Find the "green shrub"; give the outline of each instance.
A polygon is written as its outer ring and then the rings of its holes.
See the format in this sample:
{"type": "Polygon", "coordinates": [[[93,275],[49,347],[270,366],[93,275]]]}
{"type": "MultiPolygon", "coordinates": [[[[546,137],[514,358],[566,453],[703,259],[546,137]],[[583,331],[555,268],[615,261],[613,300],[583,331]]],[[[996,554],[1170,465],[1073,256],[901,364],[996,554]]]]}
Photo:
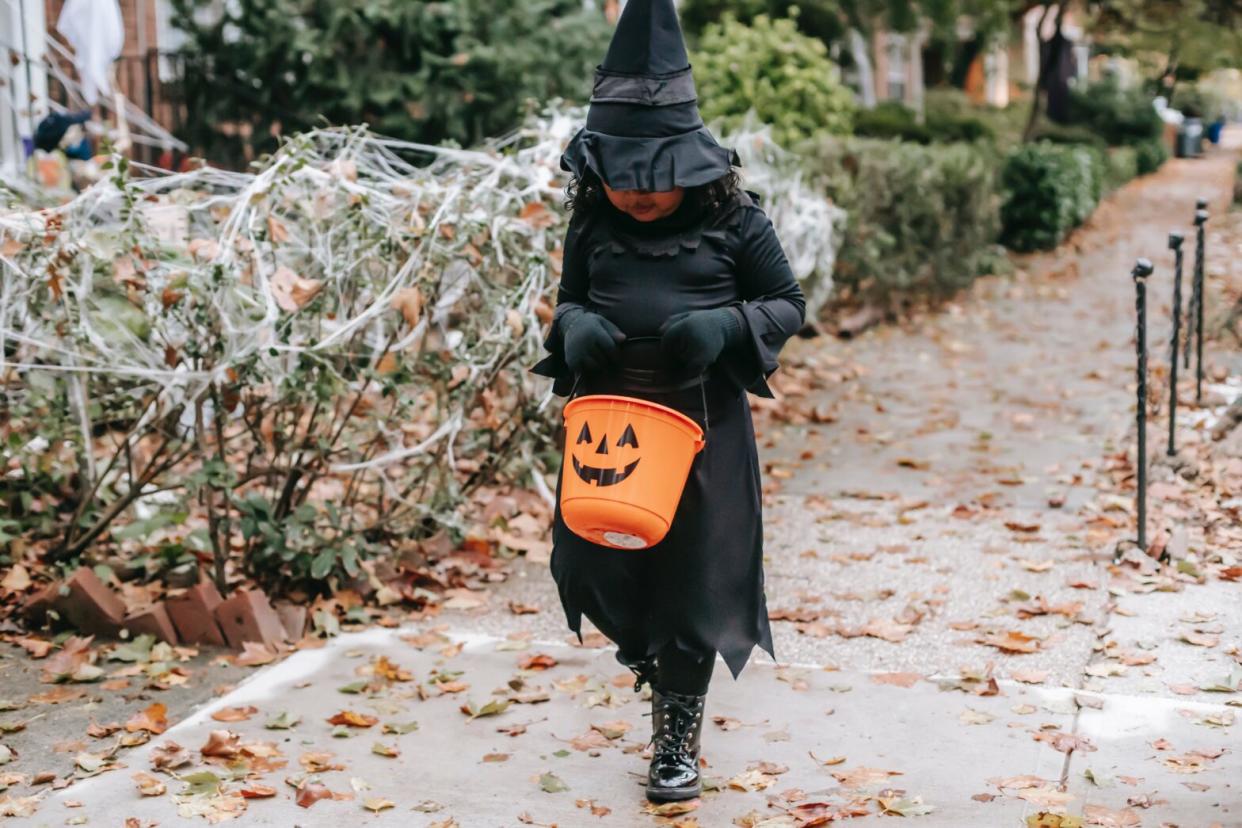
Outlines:
{"type": "Polygon", "coordinates": [[[860,110],[855,117],[854,135],[861,137],[880,139],[899,140],[922,144],[932,143],[932,137],[929,130],[917,122],[915,113],[900,103],[886,100],[870,110],[860,110]]]}
{"type": "Polygon", "coordinates": [[[792,0],[679,0],[677,4],[681,25],[691,43],[697,44],[699,36],[710,26],[717,23],[727,14],[732,14],[741,22],[751,24],[758,15],[766,15],[773,19],[787,17],[792,18],[801,33],[830,45],[842,42],[847,34],[847,23],[834,0],[800,0],[796,3],[792,0]]]}
{"type": "Polygon", "coordinates": [[[850,215],[834,275],[840,287],[879,298],[893,298],[912,293],[947,295],[971,283],[986,268],[997,234],[996,174],[999,160],[994,153],[975,145],[921,145],[859,138],[841,139],[829,138],[803,145],[802,151],[816,181],[850,215]]]}
{"type": "Polygon", "coordinates": [[[583,100],[589,95],[591,71],[608,45],[612,30],[598,10],[585,10],[580,0],[401,0],[248,0],[242,3],[217,3],[212,0],[174,0],[174,21],[186,34],[184,88],[187,120],[181,135],[213,159],[237,164],[247,155],[275,150],[280,136],[322,125],[366,123],[385,136],[428,143],[450,140],[470,146],[519,125],[527,99],[583,100]],[[252,133],[250,140],[222,135],[219,124],[232,123],[252,133]],[[198,15],[209,6],[219,10],[215,14],[198,15]]]}
{"type": "Polygon", "coordinates": [[[1094,210],[1103,187],[1102,153],[1089,147],[1038,142],[1024,145],[1011,152],[1005,160],[1001,177],[1004,202],[1001,208],[1002,242],[1015,251],[1026,251],[1055,248],[1069,231],[1087,219],[1094,210]]]}
{"type": "Polygon", "coordinates": [[[1004,108],[976,104],[962,91],[955,88],[936,87],[927,90],[924,99],[925,121],[930,125],[944,118],[955,120],[967,119],[979,122],[987,131],[986,137],[1003,147],[1014,146],[1021,142],[1030,111],[1028,102],[1015,103],[1004,108]]]}
{"type": "Polygon", "coordinates": [[[1171,106],[1189,117],[1201,118],[1205,123],[1213,122],[1224,115],[1225,102],[1219,94],[1213,90],[1200,85],[1182,84],[1177,87],[1172,98],[1171,106]]]}
{"type": "Polygon", "coordinates": [[[1110,146],[1134,145],[1160,137],[1163,131],[1163,123],[1156,111],[1148,94],[1139,88],[1123,89],[1113,78],[1078,88],[1071,88],[1069,104],[1069,124],[1085,126],[1096,133],[1110,146]]]}
{"type": "Polygon", "coordinates": [[[729,131],[740,127],[748,111],[753,109],[761,121],[771,125],[773,138],[785,147],[810,137],[825,134],[850,134],[856,107],[852,93],[840,80],[838,67],[828,58],[825,43],[799,33],[793,20],[757,15],[750,26],[738,22],[732,15],[726,15],[722,22],[708,26],[702,36],[699,50],[692,54],[703,117],[729,131]]]}
{"type": "Polygon", "coordinates": [[[1044,122],[1037,125],[1031,136],[1032,141],[1044,141],[1057,144],[1072,145],[1083,145],[1095,147],[1103,151],[1108,147],[1108,143],[1096,132],[1085,126],[1064,125],[1051,122],[1044,122]]]}
{"type": "Polygon", "coordinates": [[[1110,192],[1119,188],[1138,176],[1138,155],[1139,151],[1137,147],[1115,147],[1108,150],[1105,157],[1105,190],[1110,192]]]}
{"type": "Polygon", "coordinates": [[[1162,139],[1153,139],[1137,144],[1134,148],[1136,152],[1136,169],[1137,175],[1146,175],[1158,171],[1169,158],[1169,152],[1162,139]]]}
{"type": "Polygon", "coordinates": [[[925,127],[935,142],[942,143],[964,142],[971,143],[982,140],[995,141],[995,133],[989,125],[979,118],[969,116],[957,117],[928,112],[925,116],[925,127]]]}
{"type": "Polygon", "coordinates": [[[886,100],[870,110],[861,110],[855,117],[854,135],[862,137],[899,140],[922,144],[939,143],[972,142],[980,140],[994,140],[994,133],[988,125],[978,118],[939,111],[926,112],[925,123],[920,124],[914,111],[897,102],[886,100]]]}

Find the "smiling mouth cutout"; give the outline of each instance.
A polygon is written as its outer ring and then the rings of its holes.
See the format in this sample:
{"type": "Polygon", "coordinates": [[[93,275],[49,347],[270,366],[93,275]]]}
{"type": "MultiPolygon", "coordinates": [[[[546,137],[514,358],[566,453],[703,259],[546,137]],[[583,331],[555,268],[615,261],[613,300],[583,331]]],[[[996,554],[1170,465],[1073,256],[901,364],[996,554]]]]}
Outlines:
{"type": "MultiPolygon", "coordinates": [[[[582,481],[589,484],[594,483],[600,487],[616,485],[627,479],[639,465],[641,458],[634,460],[623,468],[607,468],[585,465],[575,455],[572,459],[574,470],[582,481]]],[[[629,447],[638,450],[638,443],[632,427],[628,425],[617,443],[616,448],[629,447]]],[[[593,443],[589,427],[585,422],[576,442],[580,445],[593,443]]],[[[604,455],[608,454],[608,436],[604,435],[594,453],[604,455]]]]}
{"type": "Polygon", "coordinates": [[[580,479],[587,483],[595,483],[601,487],[611,486],[622,482],[632,474],[639,464],[640,460],[636,460],[629,464],[622,470],[614,468],[606,468],[593,467],[584,465],[575,457],[573,461],[574,469],[580,479]]]}

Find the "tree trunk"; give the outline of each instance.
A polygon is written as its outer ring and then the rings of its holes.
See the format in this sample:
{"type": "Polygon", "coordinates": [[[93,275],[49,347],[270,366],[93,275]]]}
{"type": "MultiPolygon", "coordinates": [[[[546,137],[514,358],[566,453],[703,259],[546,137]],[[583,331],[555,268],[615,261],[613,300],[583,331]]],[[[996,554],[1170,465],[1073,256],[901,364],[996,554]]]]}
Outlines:
{"type": "Polygon", "coordinates": [[[1047,94],[1047,86],[1052,72],[1059,61],[1064,42],[1062,36],[1062,28],[1067,4],[1058,5],[1055,21],[1055,28],[1051,38],[1045,40],[1043,34],[1043,26],[1053,5],[1045,6],[1036,29],[1036,35],[1039,46],[1039,74],[1033,91],[1031,110],[1023,137],[1023,141],[1030,141],[1034,133],[1041,114],[1043,102],[1047,94]]]}

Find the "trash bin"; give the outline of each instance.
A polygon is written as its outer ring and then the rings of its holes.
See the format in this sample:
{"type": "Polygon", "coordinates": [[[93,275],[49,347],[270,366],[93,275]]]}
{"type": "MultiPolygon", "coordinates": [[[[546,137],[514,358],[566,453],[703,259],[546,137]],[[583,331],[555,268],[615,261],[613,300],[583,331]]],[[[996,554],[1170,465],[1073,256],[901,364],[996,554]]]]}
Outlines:
{"type": "Polygon", "coordinates": [[[1223,118],[1215,121],[1207,127],[1206,135],[1209,141],[1214,145],[1219,144],[1225,123],[1223,118]]]}
{"type": "Polygon", "coordinates": [[[1176,152],[1178,158],[1192,158],[1201,156],[1203,152],[1202,146],[1203,140],[1203,127],[1201,119],[1188,117],[1183,123],[1178,133],[1176,152]]]}

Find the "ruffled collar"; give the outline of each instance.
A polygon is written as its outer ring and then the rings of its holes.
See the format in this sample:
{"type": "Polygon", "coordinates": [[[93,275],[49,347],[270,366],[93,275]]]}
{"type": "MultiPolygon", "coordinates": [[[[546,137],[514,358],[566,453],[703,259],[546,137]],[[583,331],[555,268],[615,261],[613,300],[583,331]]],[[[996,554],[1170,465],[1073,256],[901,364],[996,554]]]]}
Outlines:
{"type": "Polygon", "coordinates": [[[709,214],[697,200],[687,197],[673,213],[663,218],[647,222],[640,221],[617,209],[604,199],[604,215],[612,240],[609,246],[614,254],[630,252],[649,257],[673,257],[682,251],[695,252],[705,236],[724,236],[725,216],[719,213],[709,214]]]}

